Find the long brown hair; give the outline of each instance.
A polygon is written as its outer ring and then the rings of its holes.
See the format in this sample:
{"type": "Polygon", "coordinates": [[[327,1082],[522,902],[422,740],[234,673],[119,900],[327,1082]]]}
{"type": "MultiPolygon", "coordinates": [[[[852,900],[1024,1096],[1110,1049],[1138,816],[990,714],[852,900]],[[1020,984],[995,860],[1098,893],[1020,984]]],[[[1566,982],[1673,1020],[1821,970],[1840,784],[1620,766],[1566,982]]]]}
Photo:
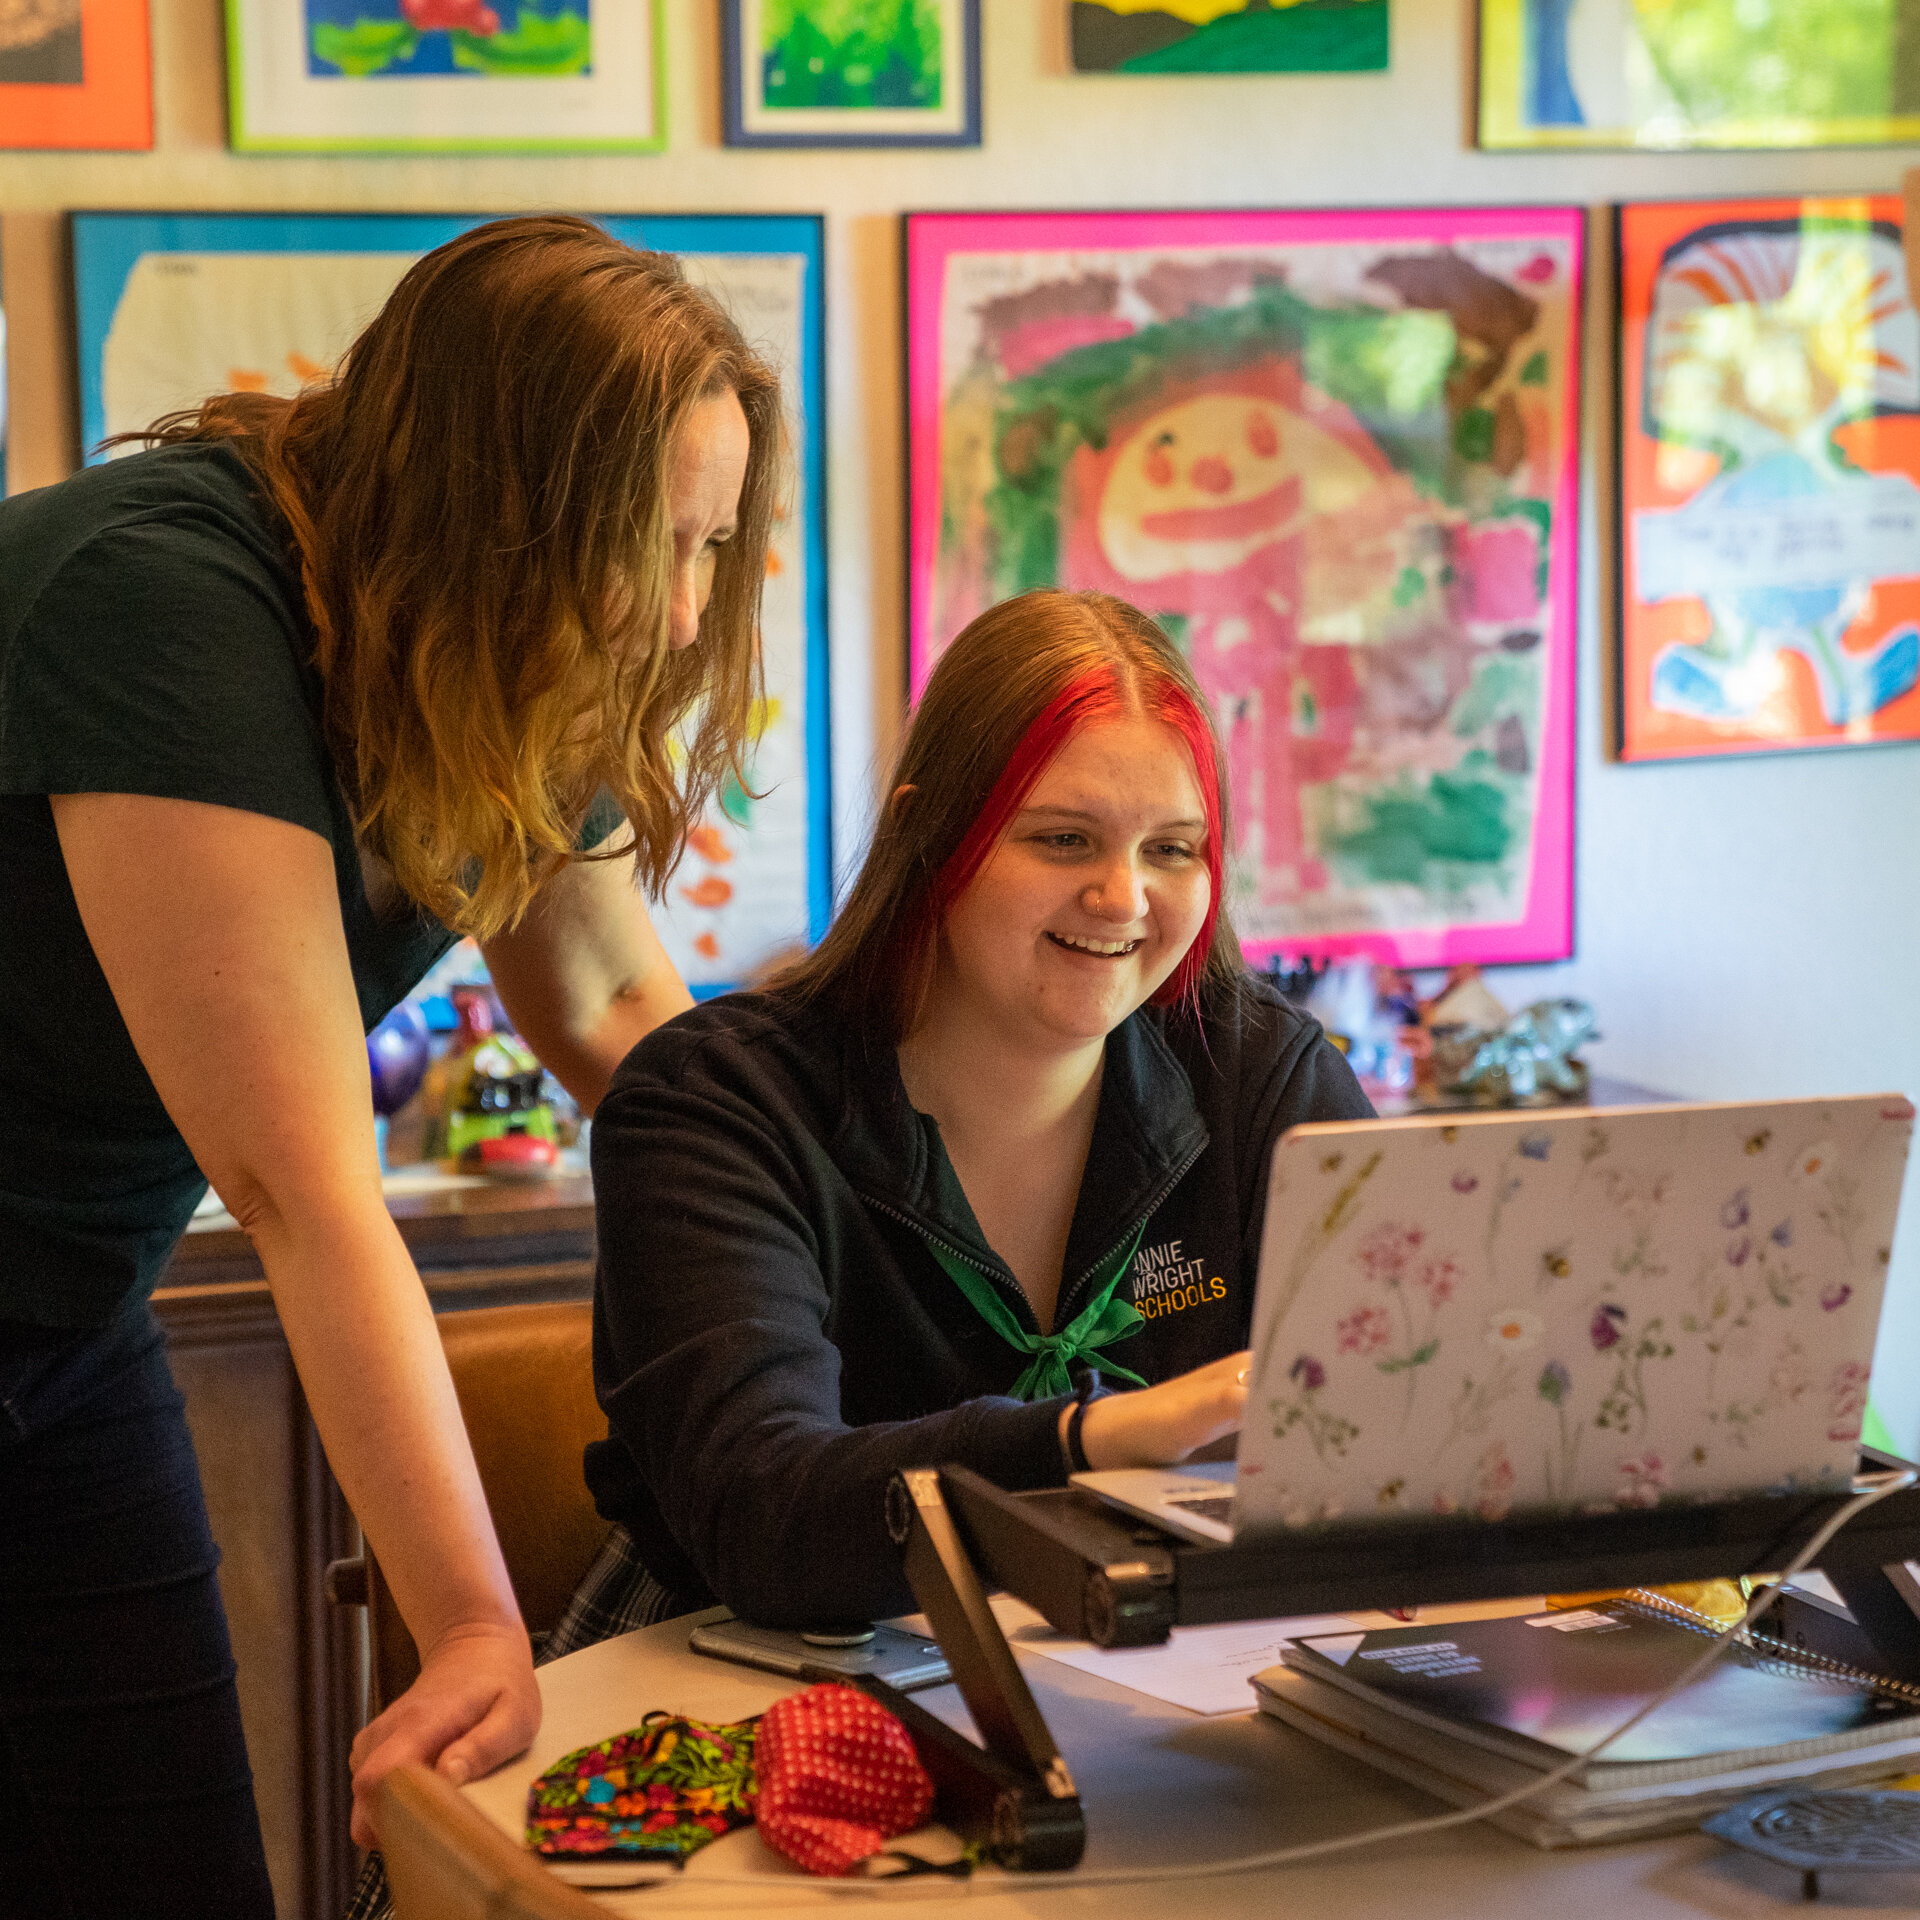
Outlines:
{"type": "Polygon", "coordinates": [[[588,800],[604,783],[632,823],[642,877],[656,893],[677,861],[690,825],[729,772],[737,774],[760,684],[757,623],[783,455],[779,382],[712,298],[692,285],[672,256],[629,248],[583,218],[548,216],[493,221],[418,260],[327,381],[290,400],[231,393],[155,423],[142,440],[234,440],[291,528],[316,635],[326,734],[362,839],[389,863],[404,892],[451,927],[483,939],[517,922],[545,876],[566,860],[588,800]],[[750,451],[734,538],[721,547],[698,642],[676,654],[668,645],[673,549],[669,492],[677,444],[696,406],[731,391],[749,423],[750,451]]]}
{"type": "Polygon", "coordinates": [[[1208,920],[1157,1000],[1193,1002],[1203,978],[1231,978],[1244,964],[1225,909],[1222,867],[1227,831],[1223,758],[1200,690],[1179,650],[1145,613],[1108,595],[1047,589],[1000,602],[971,622],[943,653],[910,720],[869,851],[846,904],[817,949],[778,977],[776,985],[795,994],[828,998],[864,1030],[897,1044],[916,1025],[934,974],[940,918],[994,848],[1027,792],[1076,729],[1110,713],[1147,714],[1173,726],[1190,748],[1209,823],[1207,858],[1213,885],[1208,920]]]}

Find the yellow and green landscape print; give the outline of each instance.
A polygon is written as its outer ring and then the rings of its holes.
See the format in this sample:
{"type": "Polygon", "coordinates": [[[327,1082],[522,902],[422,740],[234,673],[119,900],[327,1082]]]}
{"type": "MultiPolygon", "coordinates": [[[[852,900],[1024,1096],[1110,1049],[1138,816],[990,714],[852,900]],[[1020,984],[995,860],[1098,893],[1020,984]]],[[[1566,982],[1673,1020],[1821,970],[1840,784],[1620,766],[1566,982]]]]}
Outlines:
{"type": "Polygon", "coordinates": [[[1389,0],[1074,0],[1071,16],[1072,61],[1077,71],[1135,73],[1260,72],[1344,72],[1384,70],[1389,60],[1389,0]]]}

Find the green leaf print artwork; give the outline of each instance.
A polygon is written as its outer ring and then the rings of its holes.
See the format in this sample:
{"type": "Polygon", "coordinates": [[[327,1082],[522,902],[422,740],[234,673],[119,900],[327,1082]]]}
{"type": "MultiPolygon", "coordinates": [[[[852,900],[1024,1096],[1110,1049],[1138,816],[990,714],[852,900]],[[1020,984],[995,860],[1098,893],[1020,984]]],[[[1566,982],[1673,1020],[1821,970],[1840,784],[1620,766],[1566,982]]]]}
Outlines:
{"type": "Polygon", "coordinates": [[[760,10],[763,99],[772,109],[938,108],[942,103],[945,86],[940,8],[932,0],[764,0],[760,10]]]}

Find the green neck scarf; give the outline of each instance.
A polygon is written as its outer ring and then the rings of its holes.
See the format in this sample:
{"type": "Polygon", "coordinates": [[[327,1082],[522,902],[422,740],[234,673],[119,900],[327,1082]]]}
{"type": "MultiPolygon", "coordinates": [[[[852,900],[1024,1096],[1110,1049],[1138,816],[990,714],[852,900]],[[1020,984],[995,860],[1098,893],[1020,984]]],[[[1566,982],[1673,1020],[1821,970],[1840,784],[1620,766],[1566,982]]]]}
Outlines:
{"type": "Polygon", "coordinates": [[[987,1324],[1007,1344],[1034,1357],[1010,1389],[1012,1397],[1029,1402],[1071,1394],[1074,1390],[1069,1368],[1074,1359],[1093,1358],[1103,1374],[1113,1374],[1140,1387],[1147,1384],[1143,1378],[1094,1351],[1136,1332],[1145,1322],[1131,1303],[1114,1298],[1118,1282],[1131,1264],[1145,1228],[1145,1222],[1093,1275],[1093,1294],[1087,1307],[1069,1324],[1048,1335],[1026,1332],[997,1288],[979,1269],[933,1240],[927,1241],[933,1256],[987,1324]]]}

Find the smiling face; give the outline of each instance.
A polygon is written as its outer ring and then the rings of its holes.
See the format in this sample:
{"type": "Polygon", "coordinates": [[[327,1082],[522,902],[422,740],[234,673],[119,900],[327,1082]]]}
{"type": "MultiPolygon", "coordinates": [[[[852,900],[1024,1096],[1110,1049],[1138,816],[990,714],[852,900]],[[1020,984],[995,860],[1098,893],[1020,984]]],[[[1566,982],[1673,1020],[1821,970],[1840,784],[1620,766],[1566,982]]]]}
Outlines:
{"type": "Polygon", "coordinates": [[[1136,427],[1116,451],[1101,491],[1098,510],[1099,541],[1110,564],[1127,580],[1147,581],[1182,572],[1218,573],[1240,565],[1258,548],[1293,532],[1306,515],[1339,512],[1376,484],[1373,472],[1356,452],[1301,412],[1256,392],[1207,392],[1163,408],[1136,427]]]}
{"type": "Polygon", "coordinates": [[[1179,735],[1156,719],[1128,718],[1095,723],[1075,734],[1038,779],[994,852],[948,910],[940,937],[933,991],[953,1008],[1050,1053],[1098,1041],[1129,1017],[1167,980],[1201,930],[1210,902],[1205,808],[1189,752],[1179,735]]]}
{"type": "Polygon", "coordinates": [[[730,391],[701,401],[691,412],[674,457],[669,504],[674,545],[668,645],[678,651],[698,638],[700,620],[712,591],[718,548],[734,535],[750,450],[750,432],[739,398],[730,391]]]}

